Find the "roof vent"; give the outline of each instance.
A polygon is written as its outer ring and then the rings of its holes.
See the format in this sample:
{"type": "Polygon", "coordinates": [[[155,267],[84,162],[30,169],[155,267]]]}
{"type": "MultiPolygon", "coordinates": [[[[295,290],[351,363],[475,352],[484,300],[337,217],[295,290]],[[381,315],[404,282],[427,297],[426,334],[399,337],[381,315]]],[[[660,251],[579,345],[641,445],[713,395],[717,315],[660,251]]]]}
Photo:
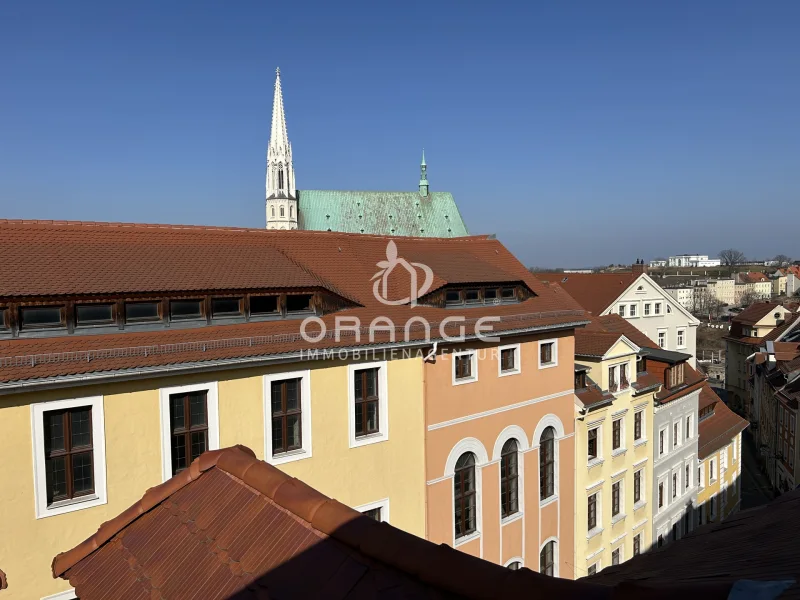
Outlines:
{"type": "Polygon", "coordinates": [[[567,282],[568,278],[569,277],[565,277],[562,279],[562,283],[563,283],[567,282]]]}

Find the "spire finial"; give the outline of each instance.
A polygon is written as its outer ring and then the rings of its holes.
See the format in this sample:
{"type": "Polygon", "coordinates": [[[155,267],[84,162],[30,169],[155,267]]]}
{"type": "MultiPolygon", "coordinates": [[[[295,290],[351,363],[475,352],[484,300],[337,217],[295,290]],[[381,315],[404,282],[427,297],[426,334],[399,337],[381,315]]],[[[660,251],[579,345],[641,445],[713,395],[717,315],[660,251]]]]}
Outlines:
{"type": "Polygon", "coordinates": [[[429,190],[429,185],[427,179],[427,168],[423,147],[422,160],[420,167],[420,174],[419,191],[420,195],[424,196],[428,196],[429,190]]]}
{"type": "Polygon", "coordinates": [[[425,156],[424,151],[424,147],[422,150],[422,159],[421,166],[426,166],[425,156]]]}
{"type": "Polygon", "coordinates": [[[280,69],[278,66],[276,69],[276,74],[279,78],[280,74],[280,69]]]}

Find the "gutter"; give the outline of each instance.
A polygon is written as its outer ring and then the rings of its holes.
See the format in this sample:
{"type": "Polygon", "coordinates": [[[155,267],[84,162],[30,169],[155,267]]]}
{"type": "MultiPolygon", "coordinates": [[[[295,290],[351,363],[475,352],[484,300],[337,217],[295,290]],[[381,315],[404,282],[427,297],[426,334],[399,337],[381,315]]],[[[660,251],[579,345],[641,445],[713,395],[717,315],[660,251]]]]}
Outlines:
{"type": "MultiPolygon", "coordinates": [[[[322,348],[271,355],[262,355],[246,357],[200,361],[179,364],[95,372],[7,382],[0,382],[0,396],[23,392],[45,390],[113,382],[122,382],[166,375],[171,376],[175,375],[210,372],[220,370],[255,367],[267,364],[280,364],[312,359],[302,358],[313,350],[318,353],[333,352],[336,359],[341,353],[350,354],[357,352],[372,352],[396,349],[422,348],[440,343],[458,343],[479,339],[476,334],[465,336],[457,342],[448,342],[442,339],[387,343],[374,345],[347,346],[322,348]]],[[[590,321],[579,321],[504,331],[498,337],[516,336],[539,332],[573,328],[586,325],[590,321]]]]}

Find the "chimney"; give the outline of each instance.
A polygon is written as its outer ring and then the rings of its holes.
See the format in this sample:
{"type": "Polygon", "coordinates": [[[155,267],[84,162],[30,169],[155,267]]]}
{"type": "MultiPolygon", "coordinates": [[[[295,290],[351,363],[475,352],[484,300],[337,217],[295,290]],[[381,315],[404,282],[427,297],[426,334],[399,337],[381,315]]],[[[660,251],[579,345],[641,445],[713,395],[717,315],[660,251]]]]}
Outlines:
{"type": "Polygon", "coordinates": [[[648,269],[643,259],[637,259],[635,263],[632,266],[632,273],[637,274],[647,273],[648,269]]]}

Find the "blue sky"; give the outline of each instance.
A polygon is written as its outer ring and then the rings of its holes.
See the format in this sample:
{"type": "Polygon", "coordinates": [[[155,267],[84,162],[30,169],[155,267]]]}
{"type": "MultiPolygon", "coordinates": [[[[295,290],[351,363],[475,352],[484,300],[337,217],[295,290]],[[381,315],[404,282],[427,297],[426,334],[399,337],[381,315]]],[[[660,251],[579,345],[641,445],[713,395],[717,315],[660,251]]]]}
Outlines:
{"type": "Polygon", "coordinates": [[[800,35],[800,3],[791,0],[762,3],[729,1],[477,2],[466,1],[306,2],[9,2],[0,8],[0,217],[183,223],[263,227],[264,171],[275,67],[281,66],[288,123],[299,189],[416,189],[421,148],[425,147],[432,189],[453,191],[471,233],[495,233],[528,265],[583,266],[693,252],[713,254],[731,245],[756,258],[785,253],[800,259],[800,35]]]}

